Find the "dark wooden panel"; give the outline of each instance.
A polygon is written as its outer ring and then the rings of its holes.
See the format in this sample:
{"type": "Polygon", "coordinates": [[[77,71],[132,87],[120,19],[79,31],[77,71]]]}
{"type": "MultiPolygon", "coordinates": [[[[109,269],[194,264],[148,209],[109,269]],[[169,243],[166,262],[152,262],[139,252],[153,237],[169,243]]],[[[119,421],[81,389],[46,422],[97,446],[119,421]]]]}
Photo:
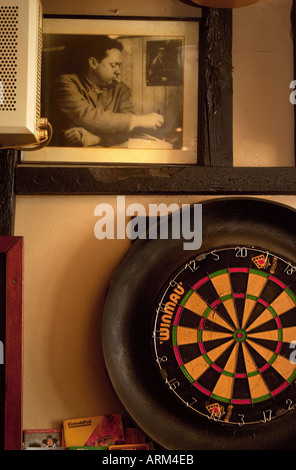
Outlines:
{"type": "Polygon", "coordinates": [[[14,180],[16,160],[16,151],[12,150],[0,150],[0,236],[8,236],[13,234],[14,222],[14,206],[15,202],[14,195],[14,180]]]}
{"type": "Polygon", "coordinates": [[[201,76],[202,86],[200,91],[201,101],[201,147],[204,158],[199,159],[206,165],[214,167],[216,166],[229,167],[233,166],[233,89],[232,66],[232,9],[203,8],[203,19],[201,45],[201,51],[202,57],[201,64],[202,72],[201,76]]]}
{"type": "Polygon", "coordinates": [[[69,194],[177,194],[206,194],[210,195],[229,194],[277,194],[296,195],[296,168],[230,168],[178,167],[113,167],[42,167],[18,166],[16,173],[16,194],[69,194]]]}

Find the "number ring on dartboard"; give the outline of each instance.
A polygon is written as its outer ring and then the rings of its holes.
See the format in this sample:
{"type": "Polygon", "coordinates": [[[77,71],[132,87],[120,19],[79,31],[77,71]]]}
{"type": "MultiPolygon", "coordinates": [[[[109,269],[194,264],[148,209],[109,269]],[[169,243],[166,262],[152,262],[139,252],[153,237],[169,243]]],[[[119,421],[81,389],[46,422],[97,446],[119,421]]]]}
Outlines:
{"type": "Polygon", "coordinates": [[[137,425],[157,444],[166,449],[232,449],[294,449],[296,399],[296,244],[295,240],[296,212],[289,207],[255,198],[226,198],[202,203],[202,246],[197,250],[185,251],[182,238],[136,240],[128,251],[112,279],[103,312],[102,331],[103,352],[107,372],[114,390],[124,408],[137,425]]]}

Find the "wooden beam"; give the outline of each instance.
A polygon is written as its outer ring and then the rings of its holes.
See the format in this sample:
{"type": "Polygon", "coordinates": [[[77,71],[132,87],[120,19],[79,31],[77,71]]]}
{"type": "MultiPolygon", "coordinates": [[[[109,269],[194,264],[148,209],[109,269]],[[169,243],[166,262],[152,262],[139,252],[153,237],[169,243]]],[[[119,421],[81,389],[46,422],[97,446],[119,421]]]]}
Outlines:
{"type": "Polygon", "coordinates": [[[19,165],[16,171],[16,183],[15,190],[16,194],[32,195],[115,194],[137,195],[148,194],[192,195],[197,194],[212,195],[227,194],[231,195],[258,194],[273,194],[296,195],[296,168],[275,168],[245,167],[237,168],[217,167],[213,168],[207,167],[139,167],[40,167],[19,165]]]}
{"type": "Polygon", "coordinates": [[[14,212],[15,206],[14,183],[15,169],[17,157],[16,156],[16,151],[12,150],[0,150],[0,236],[8,236],[13,235],[14,227],[14,212]]]}
{"type": "Polygon", "coordinates": [[[202,57],[200,63],[202,71],[201,78],[201,96],[203,99],[202,105],[201,128],[202,131],[200,136],[202,152],[203,154],[200,159],[200,163],[213,167],[217,166],[230,167],[233,165],[233,89],[232,66],[232,9],[207,8],[203,8],[203,18],[201,44],[202,57]]]}

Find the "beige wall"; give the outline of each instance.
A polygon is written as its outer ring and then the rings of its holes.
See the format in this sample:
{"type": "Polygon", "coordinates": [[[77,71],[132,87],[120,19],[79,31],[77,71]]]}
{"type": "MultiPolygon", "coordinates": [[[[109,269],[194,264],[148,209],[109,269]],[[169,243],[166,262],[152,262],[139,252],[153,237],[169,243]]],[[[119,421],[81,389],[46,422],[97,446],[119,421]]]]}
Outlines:
{"type": "MultiPolygon", "coordinates": [[[[43,197],[17,196],[15,234],[25,237],[24,321],[24,428],[45,428],[59,426],[63,419],[120,411],[120,407],[108,384],[104,371],[100,351],[100,316],[109,278],[131,242],[127,240],[96,240],[94,236],[94,208],[98,203],[109,202],[116,209],[116,196],[64,196],[43,197]]],[[[261,0],[259,4],[234,11],[234,136],[235,164],[240,165],[293,165],[293,109],[289,102],[289,84],[292,79],[292,53],[288,18],[292,0],[261,0]]],[[[43,0],[44,11],[48,13],[97,14],[112,14],[111,10],[117,10],[119,15],[188,16],[194,16],[198,10],[183,4],[177,0],[166,0],[149,2],[119,1],[84,2],[69,0],[43,0]]],[[[140,202],[146,206],[153,202],[197,202],[205,198],[198,197],[171,197],[141,196],[127,198],[125,203],[140,202]]],[[[296,197],[279,196],[270,198],[296,207],[296,197]]]]}
{"type": "Polygon", "coordinates": [[[293,42],[291,37],[290,14],[292,0],[263,0],[252,6],[234,10],[233,48],[234,108],[234,165],[239,166],[293,166],[295,161],[294,156],[293,125],[293,107],[288,99],[291,92],[289,85],[293,78],[293,42]]]}

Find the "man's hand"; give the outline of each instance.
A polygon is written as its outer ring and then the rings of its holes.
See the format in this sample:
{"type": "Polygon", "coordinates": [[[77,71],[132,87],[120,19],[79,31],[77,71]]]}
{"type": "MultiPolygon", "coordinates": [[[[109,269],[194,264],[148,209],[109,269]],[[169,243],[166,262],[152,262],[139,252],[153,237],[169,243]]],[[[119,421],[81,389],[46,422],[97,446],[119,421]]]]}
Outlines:
{"type": "Polygon", "coordinates": [[[64,137],[66,141],[69,146],[77,146],[81,147],[81,146],[85,147],[94,146],[100,144],[101,140],[101,138],[89,132],[83,128],[79,127],[73,127],[63,132],[64,137]]]}
{"type": "Polygon", "coordinates": [[[149,129],[157,130],[159,128],[164,124],[164,118],[161,114],[157,113],[150,113],[148,114],[138,115],[134,115],[132,121],[131,130],[138,127],[149,129]]]}

